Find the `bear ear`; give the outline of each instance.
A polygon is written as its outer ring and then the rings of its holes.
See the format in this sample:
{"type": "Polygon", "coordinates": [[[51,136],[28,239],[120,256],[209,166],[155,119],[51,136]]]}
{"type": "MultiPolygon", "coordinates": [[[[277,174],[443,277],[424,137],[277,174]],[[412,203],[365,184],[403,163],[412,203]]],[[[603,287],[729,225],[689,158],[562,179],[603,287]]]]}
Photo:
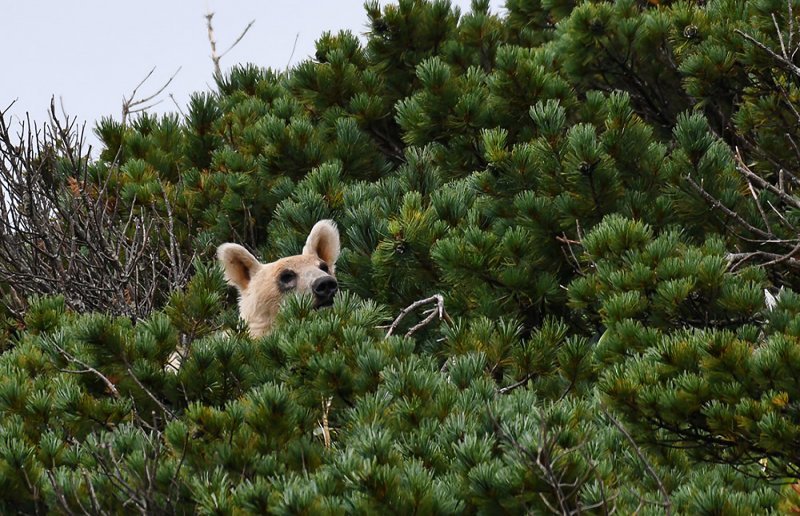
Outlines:
{"type": "Polygon", "coordinates": [[[320,220],[313,227],[306,241],[303,251],[303,255],[315,255],[331,266],[335,264],[340,252],[340,239],[338,230],[336,224],[331,220],[320,220]]]}
{"type": "Polygon", "coordinates": [[[240,291],[246,289],[252,277],[262,265],[253,255],[240,245],[231,243],[225,243],[218,247],[217,252],[217,256],[223,268],[226,279],[230,285],[237,287],[240,291]]]}

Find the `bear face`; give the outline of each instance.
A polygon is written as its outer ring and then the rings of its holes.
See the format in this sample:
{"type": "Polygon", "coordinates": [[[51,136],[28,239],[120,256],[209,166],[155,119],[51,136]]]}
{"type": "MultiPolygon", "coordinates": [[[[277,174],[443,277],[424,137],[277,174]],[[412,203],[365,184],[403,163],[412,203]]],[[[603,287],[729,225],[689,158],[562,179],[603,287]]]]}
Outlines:
{"type": "Polygon", "coordinates": [[[338,288],[335,276],[335,264],[340,252],[339,231],[332,220],[321,220],[315,224],[308,236],[301,254],[283,258],[267,264],[260,263],[251,253],[238,244],[226,243],[218,248],[217,255],[229,284],[238,289],[240,317],[247,323],[250,336],[254,338],[262,336],[269,332],[276,316],[283,297],[291,293],[313,294],[315,307],[331,305],[338,288]]]}

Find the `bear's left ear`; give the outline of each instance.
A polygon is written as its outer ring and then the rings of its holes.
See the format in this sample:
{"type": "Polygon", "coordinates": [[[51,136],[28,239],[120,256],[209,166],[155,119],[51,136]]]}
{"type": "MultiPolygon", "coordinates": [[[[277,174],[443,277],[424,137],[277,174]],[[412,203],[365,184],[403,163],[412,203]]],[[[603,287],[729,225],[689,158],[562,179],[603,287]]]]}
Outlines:
{"type": "Polygon", "coordinates": [[[336,224],[331,220],[321,220],[314,225],[308,236],[302,252],[306,255],[316,255],[332,267],[338,258],[340,251],[340,239],[338,230],[336,224]]]}
{"type": "Polygon", "coordinates": [[[237,244],[230,243],[226,243],[218,247],[217,252],[218,259],[223,268],[226,280],[231,285],[243,291],[247,288],[252,278],[263,265],[249,252],[243,247],[237,244]]]}

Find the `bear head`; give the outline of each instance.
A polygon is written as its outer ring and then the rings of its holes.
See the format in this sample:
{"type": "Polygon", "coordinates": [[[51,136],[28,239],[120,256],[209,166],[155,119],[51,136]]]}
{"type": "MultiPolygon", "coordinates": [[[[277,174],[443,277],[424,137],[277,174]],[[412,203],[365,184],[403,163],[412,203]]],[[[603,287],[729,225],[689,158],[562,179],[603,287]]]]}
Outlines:
{"type": "Polygon", "coordinates": [[[226,243],[218,247],[217,255],[224,271],[227,282],[238,289],[240,318],[247,323],[250,336],[254,338],[264,335],[270,331],[283,297],[292,293],[313,294],[315,307],[330,306],[338,288],[335,276],[335,264],[340,252],[339,231],[332,220],[321,220],[315,224],[308,236],[301,254],[282,258],[270,263],[261,263],[243,247],[237,244],[226,243]]]}

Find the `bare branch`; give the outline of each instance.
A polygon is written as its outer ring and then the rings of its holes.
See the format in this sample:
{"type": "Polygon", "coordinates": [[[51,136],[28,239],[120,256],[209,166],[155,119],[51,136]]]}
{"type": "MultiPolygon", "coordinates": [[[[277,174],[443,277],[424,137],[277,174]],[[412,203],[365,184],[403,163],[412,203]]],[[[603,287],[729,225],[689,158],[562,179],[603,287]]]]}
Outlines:
{"type": "Polygon", "coordinates": [[[130,376],[141,390],[145,392],[152,401],[154,401],[164,414],[166,416],[171,420],[176,418],[175,414],[160,401],[147,387],[143,385],[139,379],[134,373],[131,367],[128,365],[126,369],[130,376]]]}
{"type": "Polygon", "coordinates": [[[718,209],[731,218],[735,220],[741,225],[754,234],[764,238],[771,238],[775,236],[754,226],[753,226],[745,220],[737,213],[725,206],[722,202],[715,198],[699,185],[688,174],[685,178],[689,185],[696,191],[714,208],[718,209]]]}
{"type": "Polygon", "coordinates": [[[800,269],[800,260],[791,257],[800,252],[800,244],[788,253],[783,255],[761,251],[738,253],[730,253],[726,255],[727,260],[732,263],[731,270],[737,269],[742,263],[755,258],[761,258],[770,260],[762,264],[762,266],[773,265],[783,263],[793,268],[800,269]]]}
{"type": "Polygon", "coordinates": [[[216,46],[216,41],[213,27],[212,23],[212,19],[215,13],[209,11],[205,16],[207,26],[207,30],[208,38],[211,48],[211,59],[214,65],[214,72],[216,76],[221,76],[220,64],[220,57],[217,53],[216,46]]]}
{"type": "Polygon", "coordinates": [[[220,59],[226,55],[237,45],[238,45],[255,22],[255,18],[249,22],[245,28],[231,45],[225,51],[221,53],[219,57],[220,59]]]}
{"type": "Polygon", "coordinates": [[[322,420],[320,426],[322,432],[324,443],[326,448],[330,448],[331,444],[331,434],[329,424],[329,414],[332,402],[332,397],[322,398],[322,420]]]}
{"type": "Polygon", "coordinates": [[[115,399],[121,399],[121,396],[115,385],[104,375],[102,373],[85,362],[70,354],[55,342],[51,340],[50,342],[56,349],[68,362],[77,364],[85,369],[81,370],[62,370],[65,372],[80,374],[90,373],[93,374],[101,380],[115,399]]]}
{"type": "Polygon", "coordinates": [[[617,420],[604,408],[604,414],[623,435],[628,441],[639,459],[643,464],[650,475],[655,481],[662,496],[663,501],[661,505],[664,507],[667,516],[671,515],[671,501],[664,485],[661,479],[655,471],[652,466],[644,455],[640,448],[630,434],[621,423],[617,420]]]}
{"type": "Polygon", "coordinates": [[[776,61],[783,67],[796,76],[800,78],[800,67],[796,66],[787,56],[783,56],[777,53],[764,44],[753,37],[738,29],[734,29],[734,32],[738,34],[757,47],[766,53],[776,61]]]}
{"type": "Polygon", "coordinates": [[[172,101],[174,105],[180,114],[184,117],[186,117],[186,115],[172,93],[169,93],[168,95],[172,101]]]}
{"type": "Polygon", "coordinates": [[[735,154],[736,168],[742,175],[756,183],[759,187],[763,188],[775,194],[785,203],[795,208],[800,208],[800,200],[795,197],[788,194],[781,190],[762,178],[757,174],[752,171],[742,158],[740,151],[737,146],[735,154]]]}
{"type": "Polygon", "coordinates": [[[295,53],[297,44],[299,39],[299,31],[296,35],[291,52],[286,64],[285,69],[288,70],[291,64],[291,62],[295,53]]]}
{"type": "Polygon", "coordinates": [[[532,373],[526,375],[520,380],[508,386],[498,389],[498,393],[502,395],[512,391],[524,385],[534,376],[532,373]]]}
{"type": "Polygon", "coordinates": [[[128,114],[144,111],[158,104],[163,101],[160,100],[148,105],[151,102],[157,97],[170,85],[182,68],[179,66],[178,68],[162,86],[149,96],[139,99],[136,98],[136,94],[139,89],[155,71],[155,67],[149,72],[143,81],[139,83],[127,99],[123,98],[123,124],[128,114]]]}
{"type": "Polygon", "coordinates": [[[438,318],[450,322],[450,317],[446,312],[444,306],[444,300],[442,294],[436,294],[431,297],[416,301],[407,307],[403,309],[389,327],[387,331],[386,337],[391,336],[397,328],[401,321],[412,311],[421,306],[428,304],[435,303],[435,306],[425,313],[428,315],[420,322],[408,330],[405,336],[408,337],[412,335],[420,329],[434,320],[438,314],[438,318]]]}
{"type": "Polygon", "coordinates": [[[147,315],[166,298],[166,292],[183,286],[192,267],[176,239],[177,221],[166,187],[162,184],[163,200],[160,204],[140,204],[136,198],[125,202],[121,195],[120,172],[116,167],[122,148],[118,149],[114,163],[97,173],[83,145],[83,127],[78,127],[75,118],[60,116],[52,98],[49,122],[38,128],[28,120],[21,122],[18,136],[13,135],[7,118],[0,113],[0,281],[10,286],[9,295],[0,300],[13,313],[18,313],[31,295],[63,294],[69,308],[81,311],[93,310],[137,319],[147,315]],[[169,246],[163,246],[163,240],[169,238],[169,246]]]}

